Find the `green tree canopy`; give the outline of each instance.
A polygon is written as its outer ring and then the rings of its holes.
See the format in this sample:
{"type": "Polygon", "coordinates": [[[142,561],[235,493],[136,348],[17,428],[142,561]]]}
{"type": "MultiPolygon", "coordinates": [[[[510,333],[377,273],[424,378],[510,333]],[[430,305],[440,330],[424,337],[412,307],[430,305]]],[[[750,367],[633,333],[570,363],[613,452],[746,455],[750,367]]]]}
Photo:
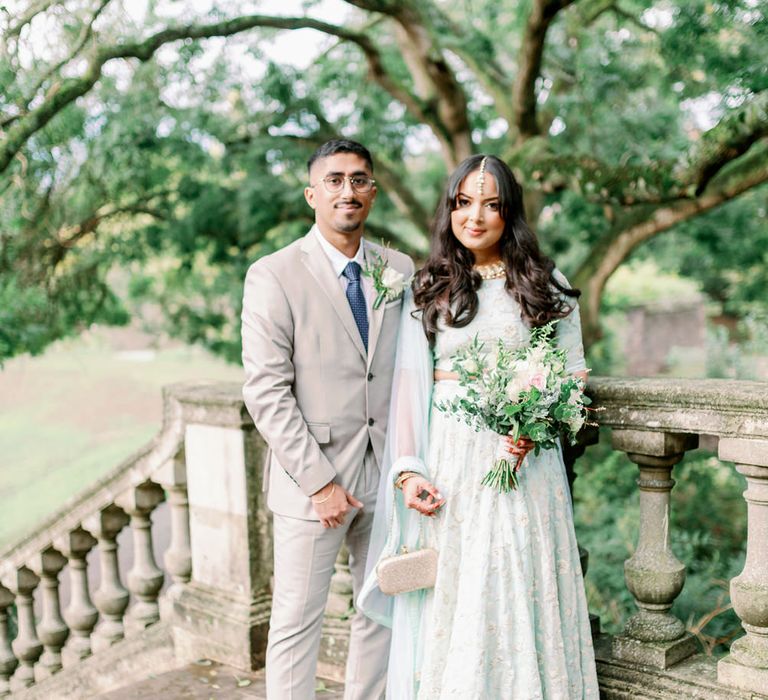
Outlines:
{"type": "Polygon", "coordinates": [[[680,241],[712,247],[720,215],[733,223],[764,207],[768,176],[768,20],[758,0],[580,0],[525,0],[516,4],[479,0],[339,0],[334,3],[303,2],[289,15],[249,14],[253,3],[230,1],[199,11],[200,3],[148,0],[145,5],[111,0],[19,0],[0,4],[0,213],[0,358],[41,350],[48,343],[94,321],[120,322],[127,316],[116,290],[127,276],[131,298],[161,302],[171,332],[238,358],[241,280],[247,263],[301,235],[312,221],[303,197],[306,158],[320,142],[339,134],[362,141],[373,151],[380,194],[368,231],[416,255],[424,254],[430,215],[447,172],[472,152],[494,152],[509,161],[525,186],[528,214],[546,249],[583,292],[582,311],[587,341],[597,338],[601,295],[607,280],[624,261],[647,242],[674,228],[680,241]],[[298,43],[321,37],[309,66],[272,50],[274,40],[295,35],[298,43]],[[706,236],[696,224],[707,213],[706,236]]]}

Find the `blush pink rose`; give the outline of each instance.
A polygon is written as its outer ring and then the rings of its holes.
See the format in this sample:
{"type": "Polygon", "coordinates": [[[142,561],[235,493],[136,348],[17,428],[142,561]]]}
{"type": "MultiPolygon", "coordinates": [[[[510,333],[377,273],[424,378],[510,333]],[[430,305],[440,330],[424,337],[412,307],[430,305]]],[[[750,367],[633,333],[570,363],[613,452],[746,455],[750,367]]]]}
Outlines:
{"type": "Polygon", "coordinates": [[[544,389],[546,385],[546,378],[543,374],[537,373],[531,377],[530,385],[540,390],[544,389]]]}

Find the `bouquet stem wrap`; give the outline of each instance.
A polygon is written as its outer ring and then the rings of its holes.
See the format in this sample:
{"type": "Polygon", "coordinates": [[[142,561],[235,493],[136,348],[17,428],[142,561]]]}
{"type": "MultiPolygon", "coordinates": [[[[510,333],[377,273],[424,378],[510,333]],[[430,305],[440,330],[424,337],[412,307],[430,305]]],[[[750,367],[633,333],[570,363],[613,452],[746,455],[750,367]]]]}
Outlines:
{"type": "Polygon", "coordinates": [[[516,457],[509,452],[508,448],[508,444],[506,436],[501,436],[498,442],[495,457],[494,465],[486,474],[482,480],[483,485],[497,490],[502,493],[506,493],[517,489],[519,484],[517,474],[526,456],[516,457]]]}

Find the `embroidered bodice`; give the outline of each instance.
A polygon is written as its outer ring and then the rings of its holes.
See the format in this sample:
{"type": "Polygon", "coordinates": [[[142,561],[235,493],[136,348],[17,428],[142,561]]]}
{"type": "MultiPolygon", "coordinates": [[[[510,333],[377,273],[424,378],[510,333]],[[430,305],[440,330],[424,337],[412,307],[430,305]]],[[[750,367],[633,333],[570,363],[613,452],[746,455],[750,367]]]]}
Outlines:
{"type": "MultiPolygon", "coordinates": [[[[452,359],[458,350],[477,336],[489,351],[495,346],[497,339],[502,338],[507,347],[514,348],[527,344],[530,334],[530,329],[522,319],[520,305],[506,290],[504,278],[484,281],[478,290],[478,310],[476,315],[468,325],[462,328],[447,327],[442,321],[438,325],[439,330],[433,351],[434,367],[439,370],[452,371],[452,359]]],[[[558,345],[566,349],[568,353],[567,371],[574,372],[585,369],[583,354],[578,305],[570,315],[558,323],[557,330],[558,345]]]]}

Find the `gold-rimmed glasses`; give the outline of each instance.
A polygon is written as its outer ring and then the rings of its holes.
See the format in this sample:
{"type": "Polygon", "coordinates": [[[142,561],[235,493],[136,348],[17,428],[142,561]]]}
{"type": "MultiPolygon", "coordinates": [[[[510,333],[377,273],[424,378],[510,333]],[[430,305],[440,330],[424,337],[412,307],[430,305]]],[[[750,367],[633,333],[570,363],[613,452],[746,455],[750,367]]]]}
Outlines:
{"type": "MultiPolygon", "coordinates": [[[[344,187],[344,183],[348,180],[354,192],[361,194],[367,193],[371,191],[375,183],[374,179],[364,175],[359,175],[347,176],[346,175],[329,175],[321,179],[327,192],[332,193],[337,193],[342,191],[344,187]]],[[[311,187],[315,187],[320,183],[316,183],[311,187]]]]}

